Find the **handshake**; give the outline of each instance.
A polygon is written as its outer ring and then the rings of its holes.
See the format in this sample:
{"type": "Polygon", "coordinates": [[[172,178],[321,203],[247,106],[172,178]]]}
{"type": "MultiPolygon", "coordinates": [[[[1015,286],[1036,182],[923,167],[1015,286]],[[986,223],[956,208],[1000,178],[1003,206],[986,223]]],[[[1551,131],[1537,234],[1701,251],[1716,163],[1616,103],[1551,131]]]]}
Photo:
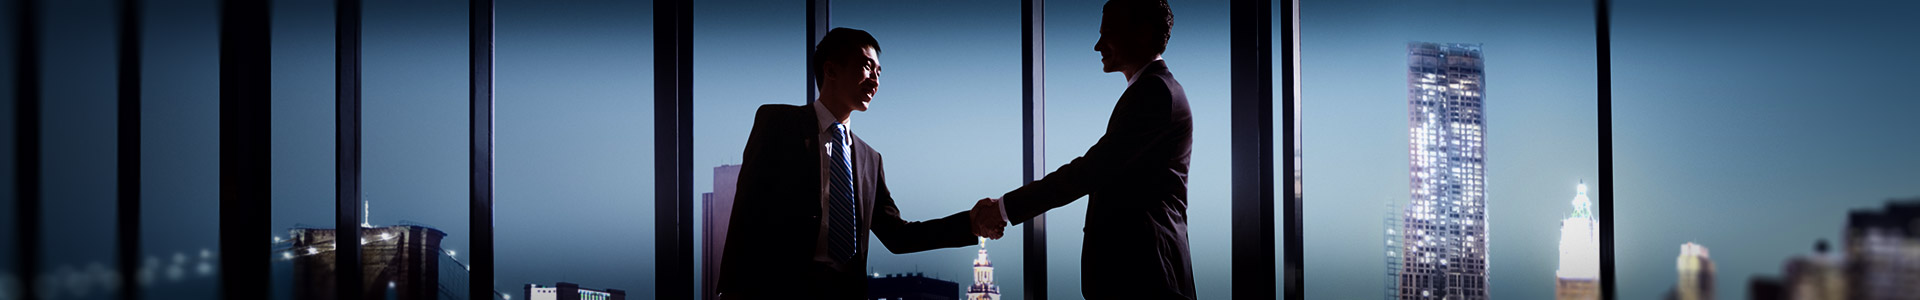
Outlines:
{"type": "Polygon", "coordinates": [[[1006,219],[1002,214],[1002,209],[999,205],[1000,203],[994,199],[986,198],[978,201],[969,213],[972,225],[972,233],[977,236],[993,239],[998,239],[1002,237],[1007,223],[1006,219]]]}

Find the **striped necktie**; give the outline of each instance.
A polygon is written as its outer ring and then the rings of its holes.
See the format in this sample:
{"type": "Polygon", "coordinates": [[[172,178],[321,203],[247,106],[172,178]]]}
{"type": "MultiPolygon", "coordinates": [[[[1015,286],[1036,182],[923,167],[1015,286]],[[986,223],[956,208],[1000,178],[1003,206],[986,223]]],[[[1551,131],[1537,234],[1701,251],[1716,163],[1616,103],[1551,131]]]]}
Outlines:
{"type": "Polygon", "coordinates": [[[845,126],[835,122],[834,127],[833,142],[830,146],[829,163],[830,177],[829,212],[830,216],[829,237],[829,253],[833,259],[842,260],[851,259],[856,252],[858,245],[858,204],[855,200],[851,162],[847,155],[847,132],[845,126]]]}

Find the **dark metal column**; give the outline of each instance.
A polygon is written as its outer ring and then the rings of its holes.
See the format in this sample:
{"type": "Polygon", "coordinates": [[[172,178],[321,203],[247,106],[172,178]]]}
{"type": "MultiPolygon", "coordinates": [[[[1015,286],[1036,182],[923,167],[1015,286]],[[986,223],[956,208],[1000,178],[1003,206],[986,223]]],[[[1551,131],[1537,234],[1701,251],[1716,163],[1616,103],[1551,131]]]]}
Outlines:
{"type": "Polygon", "coordinates": [[[270,271],[270,260],[256,255],[271,253],[271,245],[257,238],[270,227],[271,203],[271,151],[270,37],[269,6],[266,0],[224,0],[221,7],[220,70],[220,249],[221,287],[224,299],[269,299],[267,275],[270,271]]]}
{"type": "Polygon", "coordinates": [[[693,105],[692,1],[688,0],[657,0],[655,4],[654,60],[655,84],[654,107],[655,180],[656,262],[656,299],[695,299],[692,231],[693,227],[692,147],[693,105]]]}
{"type": "Polygon", "coordinates": [[[1610,30],[1610,2],[1606,0],[1595,0],[1597,93],[1599,129],[1601,138],[1599,151],[1601,176],[1596,182],[1601,188],[1600,198],[1597,207],[1597,215],[1601,233],[1600,240],[1601,293],[1604,299],[1610,300],[1618,298],[1616,284],[1613,219],[1613,187],[1610,182],[1614,175],[1613,164],[1613,148],[1612,144],[1610,30]]]}
{"type": "Polygon", "coordinates": [[[1231,76],[1232,206],[1233,294],[1236,298],[1261,299],[1276,299],[1275,246],[1274,168],[1273,129],[1272,0],[1236,0],[1231,3],[1231,76]]]}
{"type": "Polygon", "coordinates": [[[807,94],[804,103],[810,104],[817,96],[816,78],[813,78],[813,70],[820,67],[814,63],[815,46],[830,29],[829,25],[830,19],[830,0],[807,0],[807,39],[805,47],[807,64],[804,77],[807,78],[806,86],[807,94]]]}
{"type": "Polygon", "coordinates": [[[469,2],[470,112],[470,143],[469,148],[470,168],[470,226],[472,233],[471,247],[468,258],[469,274],[469,299],[490,299],[494,296],[495,272],[494,163],[494,70],[495,12],[493,0],[473,0],[469,2]]]}
{"type": "Polygon", "coordinates": [[[1283,265],[1284,299],[1295,300],[1304,299],[1303,247],[1302,234],[1303,227],[1302,168],[1300,69],[1299,0],[1286,0],[1280,14],[1282,27],[1277,38],[1282,44],[1278,59],[1285,74],[1279,94],[1281,98],[1281,121],[1275,126],[1287,126],[1282,132],[1282,178],[1281,184],[1286,185],[1285,201],[1282,210],[1285,229],[1282,242],[1285,249],[1285,255],[1283,265]]]}
{"type": "Polygon", "coordinates": [[[360,222],[362,217],[361,144],[361,4],[362,0],[339,0],[336,4],[336,70],[336,201],[335,243],[336,298],[343,300],[356,300],[364,297],[360,222]]]}
{"type": "Polygon", "coordinates": [[[141,77],[142,73],[141,14],[142,9],[139,0],[119,0],[118,63],[117,83],[118,87],[117,152],[117,202],[118,267],[122,289],[120,298],[128,300],[139,299],[139,291],[137,279],[141,246],[140,234],[141,216],[141,126],[142,120],[141,77]]]}
{"type": "Polygon", "coordinates": [[[38,280],[41,246],[40,240],[41,162],[40,116],[41,98],[39,28],[39,4],[37,0],[18,0],[15,9],[16,60],[14,117],[15,133],[15,225],[18,248],[16,266],[18,272],[20,295],[23,299],[39,299],[38,280]]]}
{"type": "MultiPolygon", "coordinates": [[[[1023,185],[1042,178],[1048,173],[1044,158],[1045,152],[1045,69],[1044,58],[1045,0],[1022,0],[1023,143],[1023,166],[1022,171],[1023,185]]],[[[1023,227],[1023,263],[1024,295],[1025,299],[1044,300],[1047,296],[1046,224],[1044,212],[1026,222],[1023,227]]]]}

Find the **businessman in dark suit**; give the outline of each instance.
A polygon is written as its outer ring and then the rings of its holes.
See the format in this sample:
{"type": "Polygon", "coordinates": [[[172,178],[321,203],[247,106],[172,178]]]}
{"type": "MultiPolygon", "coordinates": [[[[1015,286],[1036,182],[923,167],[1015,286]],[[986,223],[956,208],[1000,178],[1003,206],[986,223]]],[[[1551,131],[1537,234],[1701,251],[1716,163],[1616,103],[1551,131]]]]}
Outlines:
{"type": "Polygon", "coordinates": [[[1087,195],[1088,201],[1082,253],[1082,293],[1086,299],[1194,299],[1195,295],[1187,238],[1187,177],[1192,141],[1191,115],[1185,93],[1160,56],[1169,41],[1173,15],[1164,0],[1113,0],[1105,3],[1096,51],[1101,53],[1104,72],[1122,72],[1130,84],[1117,101],[1104,134],[1086,153],[1040,179],[1009,192],[998,199],[985,199],[974,207],[975,233],[996,239],[1007,222],[1018,224],[1087,195]]]}
{"type": "Polygon", "coordinates": [[[978,241],[971,231],[970,210],[923,222],[903,221],[888,188],[881,156],[849,128],[852,111],[866,111],[878,88],[880,46],[866,31],[837,27],[829,31],[816,47],[814,72],[820,96],[807,106],[766,105],[759,108],[743,157],[718,287],[722,299],[865,299],[869,231],[893,253],[908,253],[940,248],[968,246],[978,241]]]}

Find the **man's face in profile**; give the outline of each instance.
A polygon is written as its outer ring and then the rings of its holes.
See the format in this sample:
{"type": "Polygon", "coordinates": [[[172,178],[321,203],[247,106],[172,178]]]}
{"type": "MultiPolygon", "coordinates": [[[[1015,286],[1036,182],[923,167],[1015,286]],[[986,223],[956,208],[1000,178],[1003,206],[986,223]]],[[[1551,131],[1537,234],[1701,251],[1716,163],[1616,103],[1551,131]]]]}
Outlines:
{"type": "Polygon", "coordinates": [[[1137,33],[1128,31],[1122,20],[1115,16],[1117,12],[1103,11],[1102,21],[1099,28],[1100,37],[1095,46],[1095,51],[1100,52],[1104,72],[1121,72],[1129,67],[1137,68],[1136,64],[1138,60],[1137,33]]]}
{"type": "Polygon", "coordinates": [[[881,70],[877,51],[871,47],[862,47],[858,57],[837,61],[828,61],[828,84],[834,86],[836,91],[828,91],[840,96],[832,98],[843,99],[844,103],[832,103],[841,106],[849,111],[864,111],[868,110],[870,103],[877,92],[878,80],[881,70]]]}

